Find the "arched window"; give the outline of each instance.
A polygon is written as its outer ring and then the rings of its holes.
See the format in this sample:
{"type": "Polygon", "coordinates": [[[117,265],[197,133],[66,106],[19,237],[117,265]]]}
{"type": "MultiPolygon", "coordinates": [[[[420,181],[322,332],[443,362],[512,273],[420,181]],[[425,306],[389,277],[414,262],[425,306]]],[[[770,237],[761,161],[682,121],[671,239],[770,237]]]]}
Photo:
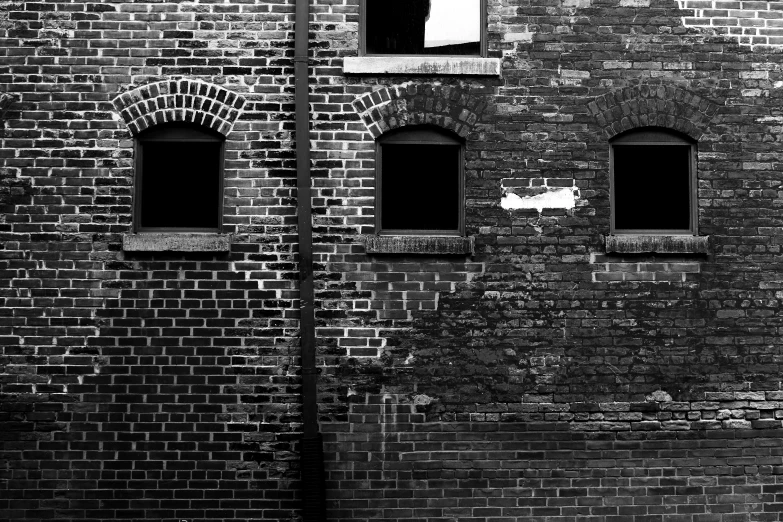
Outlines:
{"type": "Polygon", "coordinates": [[[684,135],[663,128],[647,127],[626,132],[611,140],[610,164],[611,180],[611,234],[645,234],[696,235],[698,231],[697,214],[696,158],[697,150],[696,142],[684,135]]]}
{"type": "Polygon", "coordinates": [[[224,138],[218,133],[197,125],[182,123],[168,123],[155,126],[140,134],[137,139],[134,217],[135,232],[220,232],[223,210],[223,174],[224,138]]]}
{"type": "Polygon", "coordinates": [[[376,233],[406,235],[464,235],[464,142],[455,135],[435,127],[418,126],[405,128],[385,134],[377,140],[376,171],[376,233]]]}

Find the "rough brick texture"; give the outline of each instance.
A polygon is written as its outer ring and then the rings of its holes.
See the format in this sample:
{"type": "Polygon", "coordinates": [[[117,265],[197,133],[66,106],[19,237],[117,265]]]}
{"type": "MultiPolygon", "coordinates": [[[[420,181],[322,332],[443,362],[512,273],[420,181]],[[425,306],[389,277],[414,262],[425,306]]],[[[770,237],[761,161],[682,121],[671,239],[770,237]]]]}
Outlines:
{"type": "MultiPolygon", "coordinates": [[[[781,153],[783,58],[770,34],[764,45],[744,46],[775,26],[776,3],[747,2],[725,7],[743,30],[693,29],[675,0],[488,0],[488,55],[503,60],[501,77],[343,75],[343,57],[358,56],[358,0],[311,0],[311,129],[320,420],[325,439],[329,520],[525,522],[743,522],[780,520],[783,495],[783,343],[781,339],[781,153]],[[475,254],[367,253],[362,238],[375,234],[375,138],[394,127],[435,124],[465,139],[466,226],[475,254]],[[698,229],[710,239],[708,252],[607,254],[604,237],[609,233],[609,136],[648,124],[684,132],[698,141],[698,229]],[[503,196],[529,197],[565,189],[575,196],[574,204],[504,209],[503,196]]],[[[171,0],[0,0],[0,275],[0,519],[23,522],[109,520],[226,522],[299,519],[300,362],[293,93],[293,0],[171,0]],[[190,121],[215,128],[226,137],[224,233],[232,235],[230,252],[131,252],[122,250],[122,236],[130,232],[135,134],[163,121],[190,121]]],[[[715,21],[709,2],[683,6],[715,21]]]]}
{"type": "Polygon", "coordinates": [[[376,138],[386,131],[408,125],[434,125],[451,131],[460,136],[467,136],[474,128],[486,108],[487,102],[485,98],[459,86],[420,84],[409,83],[408,85],[379,89],[358,98],[352,102],[353,107],[361,116],[372,136],[376,138]]]}
{"type": "MultiPolygon", "coordinates": [[[[595,101],[588,104],[591,113],[595,115],[599,125],[602,126],[607,137],[611,138],[620,133],[636,128],[652,126],[676,130],[698,140],[717,111],[717,106],[713,103],[676,86],[668,85],[643,85],[609,93],[599,97],[595,101]]],[[[618,62],[615,66],[621,68],[625,65],[631,66],[632,62],[618,62]]]]}

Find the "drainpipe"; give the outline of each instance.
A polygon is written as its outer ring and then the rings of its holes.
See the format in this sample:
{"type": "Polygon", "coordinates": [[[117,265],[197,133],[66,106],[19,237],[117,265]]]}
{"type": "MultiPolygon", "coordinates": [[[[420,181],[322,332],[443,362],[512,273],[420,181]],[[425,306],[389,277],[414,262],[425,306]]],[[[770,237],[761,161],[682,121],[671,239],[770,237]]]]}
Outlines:
{"type": "Polygon", "coordinates": [[[309,0],[296,0],[295,23],[295,121],[297,177],[297,199],[299,246],[300,288],[300,328],[303,407],[302,411],[303,435],[301,442],[300,460],[304,522],[325,522],[325,481],[323,444],[318,424],[317,379],[315,332],[312,239],[311,181],[310,172],[308,46],[309,0]]]}

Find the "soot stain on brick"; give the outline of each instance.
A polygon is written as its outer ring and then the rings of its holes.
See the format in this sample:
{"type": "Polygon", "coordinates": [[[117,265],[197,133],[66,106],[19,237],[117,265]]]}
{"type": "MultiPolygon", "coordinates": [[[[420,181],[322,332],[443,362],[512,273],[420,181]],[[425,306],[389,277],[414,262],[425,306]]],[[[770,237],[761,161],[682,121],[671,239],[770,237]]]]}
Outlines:
{"type": "Polygon", "coordinates": [[[762,368],[764,358],[754,347],[730,346],[717,352],[707,340],[713,335],[731,334],[707,328],[712,316],[698,278],[687,282],[628,282],[620,288],[586,282],[575,284],[572,293],[549,290],[543,273],[514,273],[510,268],[506,273],[517,277],[510,290],[494,291],[498,276],[484,276],[458,286],[455,292],[441,294],[438,309],[413,312],[412,328],[387,336],[387,345],[381,357],[368,363],[349,358],[339,372],[362,392],[377,393],[383,391],[433,397],[442,408],[460,411],[474,404],[537,402],[577,403],[587,400],[644,402],[650,394],[662,390],[676,401],[701,400],[703,392],[742,388],[748,381],[775,390],[779,380],[774,367],[762,368]],[[591,301],[599,307],[584,308],[591,301]]]}

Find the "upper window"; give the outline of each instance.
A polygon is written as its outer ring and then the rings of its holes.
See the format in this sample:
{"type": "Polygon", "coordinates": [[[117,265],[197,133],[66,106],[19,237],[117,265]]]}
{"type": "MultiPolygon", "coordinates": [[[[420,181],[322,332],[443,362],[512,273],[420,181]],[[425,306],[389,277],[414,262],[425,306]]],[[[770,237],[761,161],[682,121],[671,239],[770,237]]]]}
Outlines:
{"type": "Polygon", "coordinates": [[[224,139],[220,134],[200,126],[180,123],[169,123],[155,126],[139,135],[137,143],[134,218],[135,231],[140,232],[164,231],[183,232],[219,232],[221,227],[223,200],[223,169],[224,139]]]}
{"type": "Polygon", "coordinates": [[[485,0],[361,0],[362,23],[360,27],[361,51],[363,55],[474,56],[481,56],[485,48],[485,0]]]}
{"type": "Polygon", "coordinates": [[[610,168],[611,172],[611,234],[697,234],[696,163],[696,142],[685,136],[663,128],[644,128],[627,132],[611,140],[610,168]]]}
{"type": "Polygon", "coordinates": [[[457,136],[437,128],[423,127],[407,127],[383,135],[377,141],[376,170],[376,232],[382,234],[417,235],[464,235],[464,144],[457,136]]]}

